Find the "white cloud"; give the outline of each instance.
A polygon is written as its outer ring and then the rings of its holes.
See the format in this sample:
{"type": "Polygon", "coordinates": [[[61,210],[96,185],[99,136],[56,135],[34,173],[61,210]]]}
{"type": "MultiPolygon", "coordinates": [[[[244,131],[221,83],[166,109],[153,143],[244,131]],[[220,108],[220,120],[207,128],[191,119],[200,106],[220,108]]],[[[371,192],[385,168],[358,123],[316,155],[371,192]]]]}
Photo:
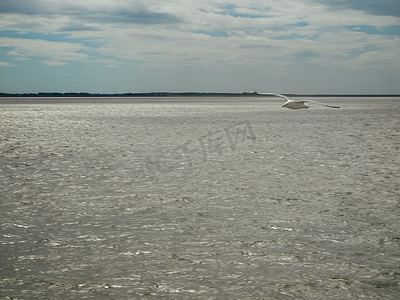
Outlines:
{"type": "Polygon", "coordinates": [[[356,5],[332,5],[333,1],[293,0],[233,0],[228,3],[224,0],[208,0],[201,2],[182,0],[163,1],[159,0],[136,1],[126,0],[82,0],[61,1],[39,0],[4,0],[0,5],[0,31],[15,33],[10,37],[0,37],[0,47],[6,47],[10,61],[37,58],[43,63],[50,66],[62,66],[74,61],[117,68],[129,63],[148,69],[169,68],[174,66],[225,68],[236,66],[243,68],[267,68],[286,74],[294,64],[302,63],[345,70],[398,67],[400,63],[400,50],[399,35],[385,35],[385,29],[391,26],[400,26],[400,19],[394,14],[372,13],[377,1],[367,1],[368,9],[359,9],[361,1],[356,5]]]}
{"type": "MultiPolygon", "coordinates": [[[[316,57],[341,58],[355,49],[361,49],[364,43],[360,40],[349,40],[348,35],[356,36],[345,27],[358,25],[380,27],[400,24],[396,17],[371,15],[365,12],[348,9],[337,10],[321,4],[308,1],[280,0],[266,2],[253,0],[243,1],[231,1],[228,6],[225,1],[211,0],[201,3],[195,3],[181,0],[169,1],[136,1],[120,0],[111,2],[102,0],[57,2],[41,0],[33,2],[24,9],[20,6],[9,3],[13,14],[2,16],[5,20],[2,30],[18,30],[22,32],[35,31],[43,34],[60,33],[71,39],[76,38],[97,43],[99,55],[104,55],[103,59],[115,58],[150,63],[205,63],[228,62],[243,63],[286,55],[293,56],[314,53],[316,57]],[[29,15],[22,19],[18,13],[24,11],[29,15]],[[334,33],[339,31],[342,38],[334,33]],[[334,40],[327,39],[333,35],[334,40]],[[43,13],[40,7],[45,7],[43,13]]],[[[83,60],[88,58],[84,51],[87,46],[71,43],[49,42],[36,40],[22,39],[20,43],[14,40],[15,51],[26,56],[54,56],[57,51],[62,58],[51,57],[51,61],[62,61],[83,60]]]]}
{"type": "Polygon", "coordinates": [[[82,52],[87,50],[87,47],[76,43],[60,42],[56,42],[37,39],[19,38],[10,38],[0,37],[0,47],[12,48],[7,54],[20,58],[37,57],[49,59],[47,61],[59,62],[72,61],[83,61],[87,59],[88,55],[82,52]]]}
{"type": "Polygon", "coordinates": [[[63,66],[67,64],[66,62],[56,61],[44,61],[43,64],[50,66],[63,66]]]}
{"type": "MultiPolygon", "coordinates": [[[[317,4],[312,5],[308,2],[288,1],[271,1],[267,7],[259,1],[232,1],[232,6],[226,8],[224,1],[210,1],[205,4],[196,4],[178,1],[159,4],[159,10],[171,14],[175,13],[184,16],[184,22],[178,24],[143,26],[137,24],[116,29],[115,24],[107,24],[105,30],[90,33],[91,37],[100,41],[99,52],[122,59],[136,60],[152,64],[169,63],[207,63],[211,64],[228,62],[236,64],[253,62],[258,63],[286,55],[290,57],[298,56],[302,57],[304,53],[314,54],[313,62],[323,61],[340,62],[353,52],[361,51],[365,45],[391,41],[392,37],[366,38],[369,34],[364,34],[364,40],[357,37],[358,33],[351,31],[345,27],[358,25],[380,27],[400,24],[397,18],[389,16],[372,16],[362,11],[348,10],[331,10],[329,6],[317,4]],[[266,9],[261,12],[254,7],[266,9]],[[281,36],[286,36],[289,40],[283,40],[281,36]],[[306,26],[295,25],[303,22],[306,26]]],[[[79,37],[84,37],[86,33],[82,32],[79,37]]],[[[358,61],[353,59],[353,64],[358,61]]]]}

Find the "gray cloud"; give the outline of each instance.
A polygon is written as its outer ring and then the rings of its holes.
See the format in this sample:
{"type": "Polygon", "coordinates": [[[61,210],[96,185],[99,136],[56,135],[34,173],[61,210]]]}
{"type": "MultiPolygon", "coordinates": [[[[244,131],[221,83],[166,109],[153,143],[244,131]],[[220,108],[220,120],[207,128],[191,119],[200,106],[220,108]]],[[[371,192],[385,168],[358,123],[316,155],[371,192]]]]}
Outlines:
{"type": "MultiPolygon", "coordinates": [[[[182,78],[199,78],[194,89],[207,90],[231,88],[244,90],[251,85],[255,89],[265,86],[266,76],[278,87],[280,83],[296,82],[295,78],[321,78],[319,74],[348,73],[356,91],[362,91],[365,77],[376,78],[374,88],[381,90],[380,86],[387,86],[380,75],[392,73],[391,78],[398,78],[400,62],[398,53],[400,46],[398,37],[400,1],[376,0],[301,0],[277,1],[247,0],[232,2],[238,5],[220,6],[221,1],[210,0],[202,2],[175,0],[168,1],[156,0],[93,0],[89,1],[79,0],[58,1],[52,0],[0,0],[0,14],[3,20],[0,47],[4,54],[1,58],[0,67],[4,67],[21,77],[36,64],[45,64],[63,72],[72,78],[79,74],[84,63],[90,83],[101,74],[110,74],[110,80],[114,80],[115,73],[123,79],[127,89],[132,88],[132,82],[146,89],[188,89],[182,78]],[[163,80],[149,80],[155,74],[166,74],[163,80]],[[228,78],[238,78],[237,83],[230,85],[228,78]],[[108,67],[116,67],[110,73],[108,67]]],[[[14,84],[18,90],[19,81],[7,82],[0,81],[0,88],[8,89],[14,84]]],[[[337,92],[347,88],[338,86],[334,83],[331,88],[337,92]]],[[[315,81],[310,81],[308,88],[316,89],[315,81]]],[[[400,89],[395,83],[392,90],[400,89]]],[[[297,84],[298,89],[308,89],[297,84]]],[[[44,76],[42,81],[46,82],[49,78],[44,76]]]]}
{"type": "Polygon", "coordinates": [[[144,24],[148,25],[153,24],[164,24],[179,23],[180,19],[176,16],[165,13],[161,13],[145,11],[140,11],[136,12],[132,11],[117,11],[115,12],[99,12],[85,15],[85,19],[90,21],[94,21],[102,23],[125,23],[144,24]]]}
{"type": "Polygon", "coordinates": [[[87,21],[92,21],[100,23],[123,23],[144,24],[148,25],[153,24],[168,24],[181,22],[180,18],[171,14],[150,11],[144,7],[139,8],[134,6],[130,7],[129,6],[125,7],[116,5],[111,10],[100,6],[96,7],[82,6],[75,5],[67,2],[61,5],[53,3],[49,3],[38,0],[34,1],[28,0],[2,0],[0,3],[0,11],[4,14],[17,14],[43,16],[47,16],[48,17],[61,15],[70,17],[75,19],[79,19],[87,21]]]}
{"type": "Polygon", "coordinates": [[[328,5],[337,9],[344,8],[348,8],[367,12],[371,14],[377,15],[396,16],[400,16],[400,1],[398,0],[339,0],[325,0],[321,1],[315,1],[319,3],[323,2],[328,5]]]}
{"type": "Polygon", "coordinates": [[[59,31],[69,31],[73,32],[78,31],[99,31],[100,29],[93,26],[87,26],[86,24],[82,24],[82,23],[77,22],[73,24],[70,24],[60,27],[59,31]]]}
{"type": "Polygon", "coordinates": [[[33,14],[37,14],[40,12],[44,13],[42,12],[47,9],[44,7],[40,7],[40,1],[35,1],[37,2],[32,1],[16,0],[2,0],[0,3],[0,11],[3,13],[7,13],[26,14],[30,15],[33,14]]]}

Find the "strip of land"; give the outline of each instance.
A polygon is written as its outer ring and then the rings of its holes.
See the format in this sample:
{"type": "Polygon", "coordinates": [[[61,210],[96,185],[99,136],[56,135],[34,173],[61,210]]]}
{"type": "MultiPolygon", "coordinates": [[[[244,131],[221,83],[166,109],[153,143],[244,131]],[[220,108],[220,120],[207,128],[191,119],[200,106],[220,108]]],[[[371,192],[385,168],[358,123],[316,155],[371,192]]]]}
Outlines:
{"type": "MultiPolygon", "coordinates": [[[[250,96],[257,96],[274,97],[270,95],[262,95],[256,92],[252,92],[230,93],[228,92],[224,93],[202,92],[157,92],[135,93],[103,93],[71,92],[67,93],[57,92],[49,92],[27,93],[0,93],[0,97],[69,97],[80,97],[78,98],[87,97],[211,97],[219,97],[217,96],[225,97],[229,96],[233,97],[250,96]]],[[[380,95],[346,94],[284,94],[290,96],[298,96],[305,97],[309,96],[316,97],[386,97],[391,97],[400,96],[400,95],[380,95]]]]}

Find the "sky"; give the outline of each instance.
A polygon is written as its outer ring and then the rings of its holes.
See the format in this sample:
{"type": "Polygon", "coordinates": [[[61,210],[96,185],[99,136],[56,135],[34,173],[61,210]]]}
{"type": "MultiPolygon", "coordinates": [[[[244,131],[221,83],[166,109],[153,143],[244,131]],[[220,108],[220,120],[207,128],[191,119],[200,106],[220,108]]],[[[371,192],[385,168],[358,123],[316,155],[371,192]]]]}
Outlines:
{"type": "Polygon", "coordinates": [[[400,94],[400,0],[238,0],[234,1],[208,0],[197,1],[181,0],[0,0],[0,93],[53,92],[127,93],[136,92],[242,92],[254,90],[260,92],[311,94],[400,94]]]}

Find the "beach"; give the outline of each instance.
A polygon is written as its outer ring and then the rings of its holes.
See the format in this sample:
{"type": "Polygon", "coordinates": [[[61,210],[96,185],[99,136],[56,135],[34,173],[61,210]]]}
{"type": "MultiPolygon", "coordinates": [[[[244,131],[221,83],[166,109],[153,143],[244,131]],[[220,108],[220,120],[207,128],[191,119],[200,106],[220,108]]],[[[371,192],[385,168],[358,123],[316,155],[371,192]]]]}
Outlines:
{"type": "Polygon", "coordinates": [[[286,110],[278,97],[241,97],[87,98],[0,98],[0,166],[1,202],[0,299],[334,299],[396,299],[400,293],[399,155],[400,137],[400,97],[328,97],[312,99],[342,108],[334,109],[311,104],[311,109],[286,110]]]}

